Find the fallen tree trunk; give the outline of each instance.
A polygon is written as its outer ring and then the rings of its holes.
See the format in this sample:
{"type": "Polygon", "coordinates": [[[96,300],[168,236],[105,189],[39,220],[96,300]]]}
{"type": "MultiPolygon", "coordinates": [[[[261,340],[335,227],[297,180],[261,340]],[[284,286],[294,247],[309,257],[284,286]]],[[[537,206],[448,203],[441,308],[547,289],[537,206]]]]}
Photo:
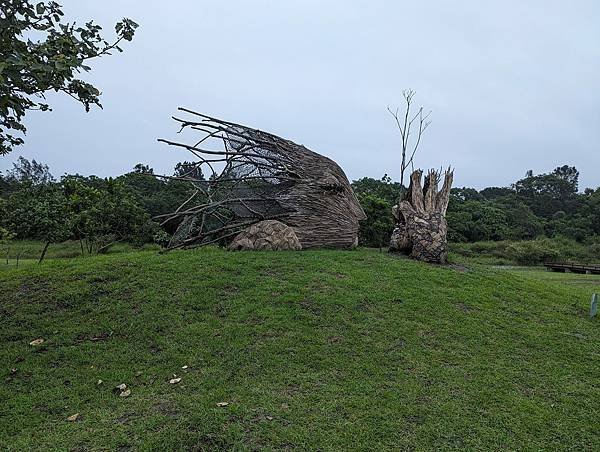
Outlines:
{"type": "Polygon", "coordinates": [[[438,184],[441,179],[441,173],[431,169],[425,178],[424,186],[420,185],[423,171],[417,170],[412,173],[409,189],[393,209],[393,213],[396,223],[390,242],[390,251],[404,253],[418,260],[434,263],[447,263],[447,224],[445,216],[448,205],[453,178],[453,171],[449,169],[445,172],[443,188],[438,192],[438,184]]]}

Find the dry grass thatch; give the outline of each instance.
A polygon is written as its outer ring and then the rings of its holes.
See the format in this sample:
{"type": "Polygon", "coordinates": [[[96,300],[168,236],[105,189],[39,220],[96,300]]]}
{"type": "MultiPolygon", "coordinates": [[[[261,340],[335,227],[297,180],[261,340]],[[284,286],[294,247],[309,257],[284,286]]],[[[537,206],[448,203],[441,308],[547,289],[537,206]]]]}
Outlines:
{"type": "Polygon", "coordinates": [[[178,109],[189,115],[188,119],[173,117],[181,126],[181,131],[192,130],[202,135],[193,145],[166,140],[158,140],[169,145],[187,149],[197,158],[196,166],[202,168],[204,173],[209,175],[209,180],[198,180],[186,174],[176,179],[187,181],[194,186],[194,194],[175,212],[162,216],[164,221],[182,221],[169,247],[178,248],[216,243],[225,244],[246,227],[263,220],[276,219],[293,228],[303,248],[349,248],[357,244],[359,221],[366,218],[343,171],[334,161],[293,142],[253,128],[215,118],[186,109],[178,109]]]}

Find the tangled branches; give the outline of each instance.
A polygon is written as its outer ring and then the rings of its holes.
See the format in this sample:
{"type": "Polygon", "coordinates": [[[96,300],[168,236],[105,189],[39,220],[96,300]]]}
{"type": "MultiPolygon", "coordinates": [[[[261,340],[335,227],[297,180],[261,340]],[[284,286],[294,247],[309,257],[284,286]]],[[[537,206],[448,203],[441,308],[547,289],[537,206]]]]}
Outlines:
{"type": "Polygon", "coordinates": [[[190,151],[197,159],[188,172],[176,177],[160,176],[189,182],[194,188],[192,195],[174,212],[160,216],[163,223],[176,222],[181,223],[168,248],[170,249],[218,243],[223,244],[245,228],[262,220],[278,219],[294,228],[304,248],[321,246],[350,247],[355,241],[358,229],[358,222],[364,215],[341,168],[331,160],[290,141],[256,129],[212,117],[182,107],[178,110],[188,115],[189,119],[173,117],[180,125],[180,132],[193,131],[201,135],[193,145],[162,139],[158,141],[190,151]],[[207,181],[194,177],[199,166],[210,175],[207,181]]]}

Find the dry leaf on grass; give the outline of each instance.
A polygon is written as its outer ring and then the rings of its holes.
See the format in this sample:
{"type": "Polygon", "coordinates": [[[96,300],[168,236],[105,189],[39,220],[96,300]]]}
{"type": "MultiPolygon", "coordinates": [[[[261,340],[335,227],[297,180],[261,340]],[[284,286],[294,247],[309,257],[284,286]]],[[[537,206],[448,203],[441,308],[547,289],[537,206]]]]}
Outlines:
{"type": "Polygon", "coordinates": [[[219,402],[215,405],[217,405],[217,407],[225,407],[229,405],[229,402],[219,402]]]}
{"type": "Polygon", "coordinates": [[[169,381],[170,384],[176,384],[180,382],[181,381],[181,377],[177,378],[174,378],[170,380],[169,381]]]}
{"type": "Polygon", "coordinates": [[[120,397],[125,398],[130,396],[131,394],[131,390],[128,389],[120,393],[120,397]]]}
{"type": "Polygon", "coordinates": [[[28,344],[31,346],[36,346],[41,345],[44,341],[45,340],[41,338],[33,340],[28,344]]]}
{"type": "Polygon", "coordinates": [[[72,415],[67,418],[67,421],[72,422],[74,422],[78,420],[80,416],[80,413],[77,413],[72,415]]]}

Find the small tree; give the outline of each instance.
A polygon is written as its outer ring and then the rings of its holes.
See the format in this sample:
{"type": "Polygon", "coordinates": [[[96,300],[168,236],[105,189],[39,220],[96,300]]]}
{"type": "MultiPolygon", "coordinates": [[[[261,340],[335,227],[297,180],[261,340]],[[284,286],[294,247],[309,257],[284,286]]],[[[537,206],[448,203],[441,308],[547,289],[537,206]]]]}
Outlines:
{"type": "Polygon", "coordinates": [[[139,163],[135,165],[133,169],[133,173],[140,174],[154,174],[154,170],[148,165],[140,163],[139,163]]]}
{"type": "Polygon", "coordinates": [[[38,262],[41,263],[45,256],[48,248],[51,243],[59,243],[68,239],[71,234],[72,217],[70,214],[66,200],[61,191],[53,190],[45,200],[37,206],[38,208],[37,214],[39,217],[39,236],[45,243],[42,253],[38,262]]]}
{"type": "Polygon", "coordinates": [[[414,171],[414,157],[420,144],[422,136],[431,123],[428,119],[432,112],[423,115],[424,109],[422,106],[417,109],[416,113],[412,110],[414,97],[416,92],[412,90],[404,90],[402,93],[405,103],[404,113],[401,115],[399,106],[394,112],[388,106],[388,111],[393,117],[395,121],[401,137],[401,154],[400,177],[400,199],[404,193],[405,186],[404,185],[406,169],[410,166],[414,171]],[[413,139],[410,134],[418,128],[417,132],[413,139]]]}
{"type": "Polygon", "coordinates": [[[14,238],[15,234],[0,226],[0,245],[6,253],[6,264],[8,265],[9,261],[10,247],[10,241],[14,238]]]}
{"type": "Polygon", "coordinates": [[[54,185],[44,186],[25,185],[19,190],[11,194],[7,200],[6,210],[8,214],[7,227],[16,233],[18,238],[34,238],[44,241],[44,246],[38,262],[42,262],[51,243],[57,243],[68,239],[71,235],[72,217],[65,196],[60,188],[54,185]]]}
{"type": "Polygon", "coordinates": [[[136,202],[134,196],[121,181],[112,179],[94,181],[94,186],[80,176],[68,176],[63,178],[62,182],[68,203],[68,208],[73,216],[73,234],[81,241],[83,253],[83,241],[85,241],[88,254],[94,252],[100,253],[108,250],[114,243],[125,240],[136,242],[141,240],[140,234],[147,233],[149,241],[152,237],[153,231],[147,229],[148,215],[136,202]]]}
{"type": "Polygon", "coordinates": [[[82,103],[88,112],[92,105],[101,106],[99,99],[100,91],[92,85],[77,78],[78,73],[92,70],[85,63],[91,59],[110,54],[113,50],[122,51],[119,46],[122,41],[131,41],[138,25],[129,19],[124,19],[115,26],[117,37],[113,43],[109,43],[100,36],[101,27],[91,21],[82,26],[78,26],[74,23],[62,23],[63,13],[60,5],[53,1],[39,2],[35,4],[29,0],[0,0],[0,155],[9,153],[14,147],[23,143],[23,139],[8,131],[14,130],[22,134],[26,133],[26,126],[21,122],[26,112],[32,110],[49,111],[51,106],[38,100],[48,91],[62,92],[82,103]],[[42,36],[38,41],[32,39],[42,36]]]}
{"type": "Polygon", "coordinates": [[[357,197],[368,219],[361,222],[359,228],[359,243],[363,246],[376,247],[381,248],[386,245],[394,228],[394,223],[393,219],[389,214],[392,207],[390,203],[383,199],[371,194],[359,194],[357,197]]]}
{"type": "Polygon", "coordinates": [[[13,163],[13,169],[8,171],[5,177],[6,182],[13,185],[20,184],[45,185],[54,181],[54,176],[50,173],[49,166],[38,162],[34,159],[30,161],[20,155],[16,163],[13,163]]]}
{"type": "Polygon", "coordinates": [[[410,89],[402,92],[405,102],[404,114],[400,116],[399,109],[392,111],[388,106],[388,110],[394,118],[400,133],[401,139],[400,190],[398,201],[392,210],[396,225],[390,240],[390,251],[396,251],[408,254],[416,259],[430,262],[445,263],[447,256],[447,223],[445,218],[453,177],[453,173],[449,167],[445,174],[442,189],[438,192],[438,184],[441,180],[441,171],[430,170],[422,182],[423,171],[414,169],[413,162],[424,132],[430,125],[429,117],[431,113],[423,114],[423,107],[419,107],[415,113],[412,109],[415,92],[410,89]],[[405,171],[411,166],[410,184],[408,188],[404,187],[405,171]]]}
{"type": "Polygon", "coordinates": [[[196,180],[201,181],[205,180],[201,165],[197,162],[191,162],[185,161],[177,163],[174,169],[174,176],[181,178],[191,178],[196,180]]]}

